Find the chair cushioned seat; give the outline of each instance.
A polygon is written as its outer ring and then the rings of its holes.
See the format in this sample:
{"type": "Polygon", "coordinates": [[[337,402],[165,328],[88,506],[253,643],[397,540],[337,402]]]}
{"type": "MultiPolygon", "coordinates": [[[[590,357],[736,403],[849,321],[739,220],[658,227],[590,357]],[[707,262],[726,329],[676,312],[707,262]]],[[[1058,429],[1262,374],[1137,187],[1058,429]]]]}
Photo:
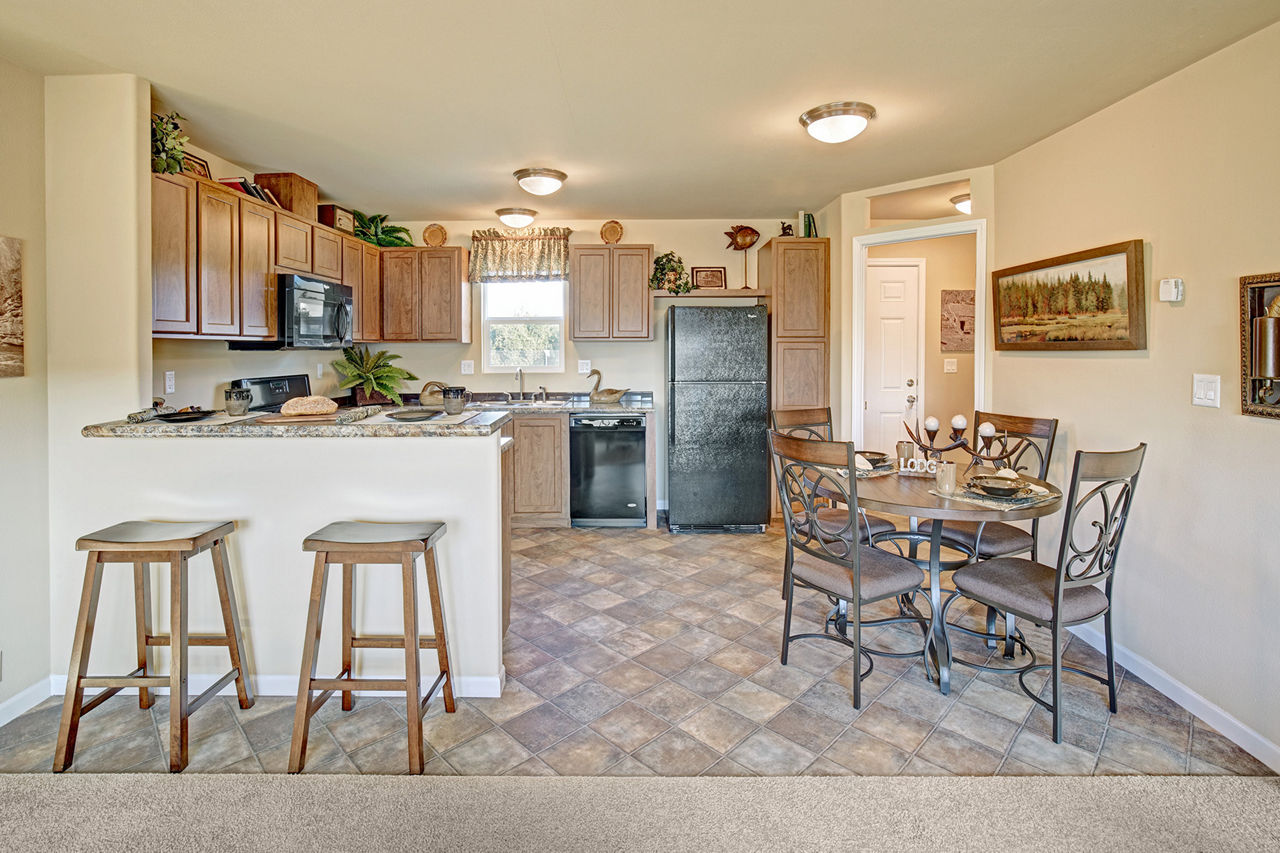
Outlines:
{"type": "MultiPolygon", "coordinates": [[[[870,546],[860,545],[858,549],[860,557],[861,602],[876,600],[919,588],[923,579],[922,571],[913,563],[901,557],[870,546]]],[[[793,577],[850,601],[854,601],[852,572],[843,566],[821,559],[796,548],[793,561],[793,577]]]]}
{"type": "MultiPolygon", "coordinates": [[[[816,513],[819,521],[819,534],[826,533],[825,539],[832,540],[838,537],[838,532],[843,530],[848,523],[848,510],[840,508],[819,508],[816,513]]],[[[892,531],[896,528],[893,523],[881,517],[868,513],[866,517],[866,523],[858,522],[859,542],[868,542],[867,531],[868,525],[872,536],[892,531]]],[[[796,530],[805,531],[808,523],[804,512],[798,512],[793,519],[796,530]]]]}
{"type": "MultiPolygon", "coordinates": [[[[1030,551],[1035,543],[1029,532],[1016,526],[1000,522],[988,522],[982,530],[980,546],[977,550],[977,555],[982,558],[1006,556],[1030,551]]],[[[974,549],[978,539],[978,522],[947,521],[943,525],[943,536],[966,546],[970,549],[974,549]]],[[[931,533],[933,521],[922,521],[918,529],[924,533],[931,533]]]]}
{"type": "MultiPolygon", "coordinates": [[[[1056,578],[1056,569],[1027,559],[1006,557],[979,561],[960,569],[952,576],[955,587],[963,593],[1004,610],[1025,614],[1042,623],[1052,621],[1056,578]]],[[[1089,619],[1102,613],[1109,606],[1105,593],[1095,586],[1064,589],[1061,622],[1076,622],[1089,619]]]]}
{"type": "Polygon", "coordinates": [[[330,524],[308,536],[304,544],[304,550],[333,550],[321,546],[326,544],[358,546],[363,545],[389,545],[405,543],[423,543],[444,530],[445,523],[430,521],[380,523],[376,522],[339,521],[330,524]]]}

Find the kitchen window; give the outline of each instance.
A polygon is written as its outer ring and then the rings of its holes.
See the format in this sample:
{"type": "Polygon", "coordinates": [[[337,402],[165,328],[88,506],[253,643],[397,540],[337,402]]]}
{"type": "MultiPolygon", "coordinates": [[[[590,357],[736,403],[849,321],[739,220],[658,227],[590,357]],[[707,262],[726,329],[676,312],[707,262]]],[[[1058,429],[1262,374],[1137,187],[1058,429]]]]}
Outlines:
{"type": "Polygon", "coordinates": [[[489,373],[509,373],[519,369],[529,372],[564,372],[565,305],[565,281],[487,281],[482,284],[483,348],[482,371],[489,373]]]}

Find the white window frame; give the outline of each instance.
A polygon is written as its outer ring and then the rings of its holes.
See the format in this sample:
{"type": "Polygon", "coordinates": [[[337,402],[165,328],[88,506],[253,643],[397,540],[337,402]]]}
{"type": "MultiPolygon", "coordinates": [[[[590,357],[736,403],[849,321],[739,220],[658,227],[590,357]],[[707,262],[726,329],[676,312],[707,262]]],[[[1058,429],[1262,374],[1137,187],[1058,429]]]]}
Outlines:
{"type": "Polygon", "coordinates": [[[528,373],[564,373],[566,369],[565,341],[567,333],[567,312],[565,304],[568,286],[567,280],[559,280],[562,292],[561,312],[558,318],[548,317],[490,317],[488,313],[488,292],[486,286],[489,282],[480,283],[481,292],[482,336],[481,344],[482,350],[481,369],[482,373],[513,374],[518,370],[528,373]],[[491,365],[490,360],[490,327],[495,324],[555,325],[560,327],[559,366],[523,366],[491,365]]]}

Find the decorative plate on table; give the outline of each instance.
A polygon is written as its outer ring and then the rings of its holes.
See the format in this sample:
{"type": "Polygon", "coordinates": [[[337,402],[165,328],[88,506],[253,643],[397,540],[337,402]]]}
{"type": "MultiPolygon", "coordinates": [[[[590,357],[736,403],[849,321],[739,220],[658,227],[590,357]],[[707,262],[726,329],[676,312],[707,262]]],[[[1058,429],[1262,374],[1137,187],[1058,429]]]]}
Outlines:
{"type": "Polygon", "coordinates": [[[441,225],[436,222],[427,226],[422,233],[424,244],[428,247],[436,248],[444,246],[448,238],[447,230],[441,225]]]}
{"type": "Polygon", "coordinates": [[[617,244],[621,239],[624,232],[623,226],[616,220],[608,220],[601,228],[600,235],[603,242],[607,244],[617,244]]]}
{"type": "Polygon", "coordinates": [[[443,412],[435,409],[407,409],[387,413],[389,418],[404,422],[417,422],[426,421],[439,416],[443,412]]]}
{"type": "Polygon", "coordinates": [[[206,419],[218,413],[211,410],[195,410],[193,411],[181,411],[156,415],[156,419],[171,423],[181,423],[198,421],[206,419]]]}
{"type": "Polygon", "coordinates": [[[1037,493],[1031,487],[1023,487],[1011,494],[1004,494],[998,495],[986,491],[979,486],[971,483],[964,484],[964,491],[976,496],[988,499],[997,500],[1019,500],[1032,497],[1037,493]]]}

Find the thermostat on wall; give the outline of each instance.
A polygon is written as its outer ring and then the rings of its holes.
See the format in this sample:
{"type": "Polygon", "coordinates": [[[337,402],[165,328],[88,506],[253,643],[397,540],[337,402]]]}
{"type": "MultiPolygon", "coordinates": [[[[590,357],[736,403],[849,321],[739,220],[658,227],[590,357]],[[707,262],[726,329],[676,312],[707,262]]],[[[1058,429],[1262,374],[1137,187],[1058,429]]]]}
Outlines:
{"type": "Polygon", "coordinates": [[[1159,295],[1159,300],[1163,302],[1179,302],[1183,300],[1184,292],[1184,283],[1182,278],[1167,278],[1160,280],[1159,295]]]}

